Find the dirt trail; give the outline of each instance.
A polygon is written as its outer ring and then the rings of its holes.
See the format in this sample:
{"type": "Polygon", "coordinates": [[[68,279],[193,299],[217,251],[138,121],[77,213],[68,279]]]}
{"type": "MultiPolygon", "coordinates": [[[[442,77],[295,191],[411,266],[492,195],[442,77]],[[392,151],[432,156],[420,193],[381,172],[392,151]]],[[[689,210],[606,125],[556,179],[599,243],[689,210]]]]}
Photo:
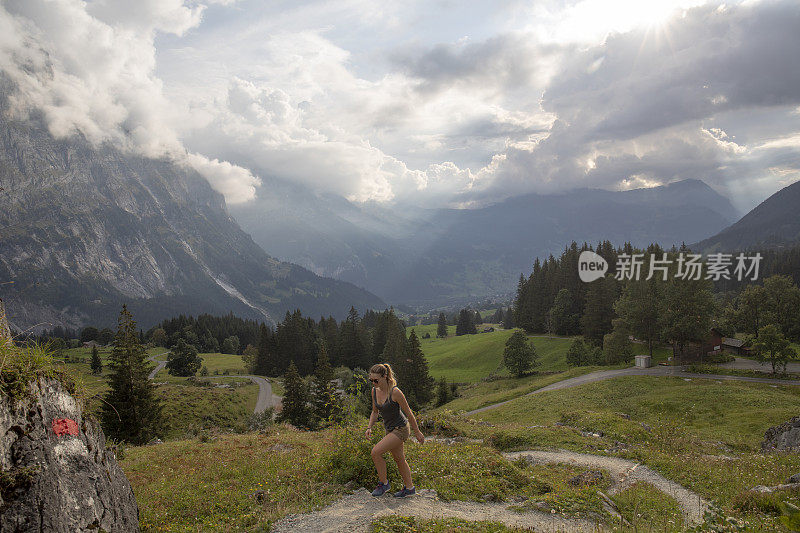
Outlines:
{"type": "Polygon", "coordinates": [[[695,493],[657,473],[648,467],[632,461],[616,457],[603,456],[566,451],[548,451],[530,450],[526,451],[503,453],[505,457],[512,460],[522,457],[533,463],[563,463],[606,470],[612,474],[614,482],[609,492],[613,494],[618,493],[638,481],[647,482],[676,500],[680,507],[686,524],[692,526],[702,523],[705,513],[708,508],[708,502],[695,493]]]}
{"type": "Polygon", "coordinates": [[[275,524],[273,532],[297,532],[369,532],[370,524],[373,520],[389,515],[412,516],[424,519],[441,518],[459,518],[470,521],[498,521],[510,526],[533,529],[538,532],[594,532],[604,530],[598,524],[585,520],[564,518],[557,515],[535,511],[518,513],[507,509],[508,503],[485,503],[458,501],[441,501],[434,490],[424,489],[418,490],[416,495],[404,498],[395,498],[388,493],[380,497],[373,497],[366,489],[361,488],[327,507],[309,514],[289,515],[275,524]]]}
{"type": "MultiPolygon", "coordinates": [[[[569,518],[537,511],[515,512],[507,508],[513,503],[505,502],[487,503],[440,500],[434,490],[420,489],[416,495],[401,499],[386,495],[376,498],[363,488],[322,509],[311,513],[290,515],[277,522],[273,532],[368,532],[371,521],[389,515],[414,516],[422,519],[455,517],[471,521],[496,521],[511,526],[549,532],[586,532],[606,531],[608,528],[590,520],[569,518]]],[[[564,451],[549,451],[529,450],[502,454],[509,460],[525,457],[529,461],[535,463],[564,463],[606,470],[612,475],[613,484],[609,492],[613,494],[621,491],[638,481],[647,482],[676,500],[681,507],[686,525],[690,526],[702,523],[708,503],[699,496],[678,484],[667,479],[645,466],[620,458],[564,451]]]]}

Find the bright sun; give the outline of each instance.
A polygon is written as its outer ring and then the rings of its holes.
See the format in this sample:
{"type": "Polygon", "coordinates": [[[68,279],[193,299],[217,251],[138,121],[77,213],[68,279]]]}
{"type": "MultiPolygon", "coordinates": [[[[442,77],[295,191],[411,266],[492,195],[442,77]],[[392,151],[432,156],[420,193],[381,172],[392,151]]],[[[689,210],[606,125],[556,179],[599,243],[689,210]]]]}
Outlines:
{"type": "Polygon", "coordinates": [[[626,32],[637,28],[658,29],[683,10],[707,3],[707,0],[582,0],[558,13],[548,13],[545,17],[548,28],[541,28],[553,40],[563,42],[582,42],[602,40],[611,32],[626,32]]]}

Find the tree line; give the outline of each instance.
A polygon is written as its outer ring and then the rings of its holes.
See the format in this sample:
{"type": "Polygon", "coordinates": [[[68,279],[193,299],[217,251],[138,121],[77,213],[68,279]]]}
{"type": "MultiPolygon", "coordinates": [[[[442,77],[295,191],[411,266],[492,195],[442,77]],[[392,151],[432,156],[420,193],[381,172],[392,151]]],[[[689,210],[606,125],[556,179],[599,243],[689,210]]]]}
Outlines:
{"type": "MultiPolygon", "coordinates": [[[[731,338],[736,332],[744,332],[757,339],[763,326],[773,326],[768,331],[790,340],[800,340],[800,291],[790,276],[775,274],[744,286],[741,291],[714,292],[714,282],[707,278],[706,264],[701,265],[700,279],[682,275],[679,255],[691,252],[684,246],[666,251],[655,244],[639,250],[628,243],[616,249],[607,240],[593,248],[585,243],[579,248],[574,241],[557,260],[551,255],[545,262],[535,261],[531,274],[526,278],[521,275],[514,305],[514,321],[527,332],[584,336],[572,345],[566,357],[569,365],[613,364],[633,359],[632,337],[644,342],[651,357],[656,343],[667,342],[672,345],[675,356],[687,356],[687,348],[702,346],[713,326],[731,338]],[[585,250],[595,251],[609,262],[610,273],[590,283],[581,282],[578,273],[578,256],[585,250]],[[619,255],[644,253],[639,279],[618,279],[614,271],[619,255]],[[653,276],[648,280],[652,259],[660,262],[653,265],[653,276]]],[[[757,342],[750,340],[758,356],[766,350],[757,342]]],[[[773,346],[772,352],[789,352],[773,346]]]]}

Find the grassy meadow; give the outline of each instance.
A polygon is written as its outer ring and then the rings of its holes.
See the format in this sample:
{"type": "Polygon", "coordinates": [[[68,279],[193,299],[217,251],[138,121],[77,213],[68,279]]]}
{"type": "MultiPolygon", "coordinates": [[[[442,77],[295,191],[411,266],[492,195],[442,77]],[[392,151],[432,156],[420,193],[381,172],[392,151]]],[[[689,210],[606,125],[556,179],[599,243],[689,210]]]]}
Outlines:
{"type": "MultiPolygon", "coordinates": [[[[604,510],[597,490],[607,491],[611,477],[606,472],[597,484],[576,487],[568,481],[588,469],[566,464],[535,465],[505,459],[500,452],[521,449],[564,449],[626,458],[646,465],[702,495],[720,508],[720,521],[740,524],[742,529],[715,529],[719,531],[789,531],[780,523],[781,501],[800,505],[800,490],[757,496],[747,490],[756,485],[778,485],[800,470],[798,454],[761,454],[760,443],[767,428],[787,420],[800,409],[800,388],[663,377],[632,376],[526,397],[471,417],[457,416],[446,407],[419,417],[427,436],[465,437],[452,443],[430,440],[421,446],[412,439],[405,446],[416,487],[436,489],[442,499],[477,501],[496,499],[521,512],[530,509],[547,509],[561,516],[591,518],[612,525],[614,521],[604,510]]],[[[354,486],[374,487],[375,475],[368,450],[382,436],[380,431],[370,439],[362,436],[367,420],[360,417],[346,427],[307,433],[279,423],[257,433],[170,441],[160,446],[127,448],[122,465],[133,484],[142,513],[143,531],[194,531],[199,530],[266,531],[274,521],[290,513],[307,512],[331,503],[354,486]],[[177,484],[164,480],[175,472],[184,473],[177,484]]],[[[633,525],[625,531],[684,531],[684,525],[676,501],[645,483],[637,483],[612,497],[623,517],[633,525]]],[[[506,531],[502,525],[487,523],[443,524],[395,516],[375,522],[378,531],[450,531],[457,526],[467,531],[506,531]]],[[[392,460],[387,461],[393,489],[401,480],[392,460]]]]}
{"type": "Polygon", "coordinates": [[[641,376],[629,376],[520,398],[493,409],[472,415],[468,421],[451,416],[445,418],[453,431],[477,438],[483,438],[502,449],[568,449],[584,452],[616,455],[643,463],[720,505],[725,512],[750,525],[755,530],[763,526],[768,530],[783,530],[777,520],[779,501],[785,500],[798,504],[800,492],[795,490],[757,498],[747,491],[756,485],[778,485],[800,470],[800,457],[793,453],[761,453],[760,446],[767,428],[785,422],[800,411],[800,387],[741,382],[720,382],[715,380],[641,376]]]}
{"type": "MultiPolygon", "coordinates": [[[[247,378],[227,378],[224,374],[240,374],[245,372],[245,366],[241,356],[217,353],[198,354],[209,371],[210,378],[193,381],[183,377],[172,376],[164,368],[155,376],[156,394],[163,401],[166,429],[165,438],[179,438],[211,431],[244,431],[257,401],[259,387],[247,378]]],[[[108,389],[107,381],[110,371],[108,363],[112,348],[98,347],[98,352],[103,363],[102,375],[91,374],[91,348],[63,349],[65,357],[56,355],[56,367],[67,371],[87,393],[87,411],[98,415],[102,396],[108,389]]],[[[163,354],[158,360],[165,360],[167,349],[162,347],[147,348],[148,356],[163,354]]]]}
{"type": "MultiPolygon", "coordinates": [[[[436,338],[437,325],[431,325],[407,327],[407,334],[413,329],[420,339],[421,348],[427,359],[430,373],[436,380],[445,377],[449,382],[466,383],[474,383],[484,379],[488,376],[501,377],[511,377],[503,363],[503,353],[506,342],[514,330],[505,330],[496,325],[486,324],[478,326],[479,334],[455,336],[455,326],[448,326],[448,338],[436,338]],[[494,327],[495,331],[482,333],[482,328],[494,327]],[[421,338],[426,334],[430,334],[430,338],[421,338]]],[[[528,341],[535,347],[539,364],[534,370],[540,373],[562,372],[569,369],[566,362],[566,354],[571,344],[577,337],[565,337],[534,335],[527,335],[528,341]]],[[[653,355],[654,363],[665,361],[673,354],[669,346],[656,346],[653,355]]],[[[647,353],[646,345],[635,343],[634,353],[647,353]]]]}
{"type": "MultiPolygon", "coordinates": [[[[496,328],[494,332],[456,337],[451,325],[448,338],[436,339],[434,326],[414,326],[434,377],[460,383],[459,396],[444,406],[418,414],[426,436],[457,437],[455,443],[432,439],[421,446],[412,438],[405,448],[417,487],[435,489],[444,500],[500,501],[520,513],[534,508],[567,517],[592,518],[613,527],[615,520],[604,510],[598,491],[607,491],[612,480],[607,472],[595,485],[575,486],[568,480],[590,469],[564,464],[536,465],[504,459],[502,452],[525,449],[561,449],[626,458],[648,466],[710,500],[719,508],[717,531],[790,531],[780,521],[784,502],[800,506],[800,490],[758,496],[748,490],[756,485],[778,485],[800,470],[798,454],[760,452],[764,431],[793,417],[800,409],[800,387],[668,377],[628,376],[530,396],[525,394],[558,381],[608,367],[566,367],[566,354],[573,338],[529,336],[541,361],[534,374],[512,378],[502,364],[503,348],[512,331],[496,328]],[[512,400],[499,407],[467,417],[463,412],[506,400],[512,400]]],[[[372,488],[376,481],[369,450],[382,437],[381,425],[370,440],[363,436],[367,418],[356,416],[345,425],[308,433],[283,424],[271,424],[257,432],[246,433],[246,423],[255,403],[258,388],[247,380],[222,376],[245,372],[241,357],[222,354],[200,354],[211,378],[191,381],[161,372],[154,378],[168,414],[169,440],[158,446],[125,447],[120,463],[132,483],[140,509],[142,531],[267,531],[275,521],[288,514],[313,511],[336,500],[355,486],[372,488]]],[[[611,496],[624,519],[632,525],[623,531],[683,531],[685,527],[676,501],[644,482],[611,496]]],[[[498,523],[419,519],[397,516],[374,521],[373,531],[515,531],[498,523]]],[[[101,379],[89,373],[90,351],[75,350],[64,365],[94,391],[104,391],[101,379]]],[[[400,480],[395,464],[389,459],[389,477],[396,491],[400,480]]],[[[672,354],[667,346],[656,349],[656,362],[672,354]]]]}

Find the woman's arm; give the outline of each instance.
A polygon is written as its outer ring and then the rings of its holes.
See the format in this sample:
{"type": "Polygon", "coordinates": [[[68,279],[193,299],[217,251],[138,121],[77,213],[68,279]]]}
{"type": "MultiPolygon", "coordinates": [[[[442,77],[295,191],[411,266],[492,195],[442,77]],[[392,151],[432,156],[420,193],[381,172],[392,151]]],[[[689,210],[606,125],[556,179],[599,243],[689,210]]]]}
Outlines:
{"type": "Polygon", "coordinates": [[[398,403],[401,409],[406,416],[417,439],[420,443],[424,443],[424,437],[418,426],[416,419],[406,400],[405,396],[399,388],[395,388],[392,392],[392,399],[398,403]]]}
{"type": "Polygon", "coordinates": [[[371,437],[372,427],[377,421],[379,414],[375,401],[375,393],[373,388],[371,393],[372,403],[372,409],[369,420],[368,427],[365,433],[366,437],[371,437]]]}

